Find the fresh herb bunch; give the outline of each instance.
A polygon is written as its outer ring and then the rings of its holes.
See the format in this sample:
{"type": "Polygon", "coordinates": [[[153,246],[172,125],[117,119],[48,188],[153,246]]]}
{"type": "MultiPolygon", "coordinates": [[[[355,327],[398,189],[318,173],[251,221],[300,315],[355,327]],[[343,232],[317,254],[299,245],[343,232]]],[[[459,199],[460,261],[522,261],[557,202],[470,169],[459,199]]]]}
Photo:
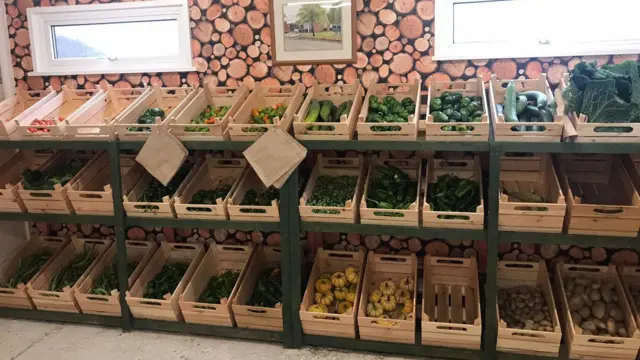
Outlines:
{"type": "MultiPolygon", "coordinates": [[[[207,105],[207,106],[196,118],[192,119],[191,124],[215,124],[222,120],[228,112],[230,108],[228,105],[215,107],[211,105],[207,105]]],[[[205,127],[186,127],[184,131],[191,132],[209,132],[209,128],[205,127]]]]}
{"type": "Polygon", "coordinates": [[[55,273],[51,281],[49,291],[61,292],[67,286],[72,287],[89,267],[97,256],[94,250],[94,246],[85,245],[83,253],[76,256],[72,261],[55,273]]]}
{"type": "MultiPolygon", "coordinates": [[[[224,199],[231,190],[231,184],[221,184],[214,189],[200,190],[193,195],[190,204],[203,204],[207,205],[216,204],[216,199],[220,198],[224,199]]],[[[200,210],[204,211],[205,209],[195,208],[192,210],[200,210]]]]}
{"type": "MultiPolygon", "coordinates": [[[[155,124],[155,117],[164,118],[165,114],[164,110],[160,108],[149,108],[136,120],[136,124],[143,125],[151,125],[155,124]]],[[[126,130],[134,132],[151,132],[151,128],[137,127],[130,127],[126,130]]]]}
{"type": "MultiPolygon", "coordinates": [[[[433,211],[458,212],[475,212],[478,205],[480,205],[481,191],[477,182],[472,180],[461,178],[451,174],[446,174],[438,177],[435,183],[428,186],[428,191],[427,200],[433,211]]],[[[456,218],[454,215],[450,218],[456,218]]]]}
{"type": "MultiPolygon", "coordinates": [[[[343,175],[341,176],[319,176],[317,179],[316,184],[310,197],[307,202],[307,205],[312,206],[341,207],[344,206],[347,200],[352,199],[355,193],[357,182],[357,176],[352,176],[343,175]]],[[[337,210],[313,210],[314,213],[334,214],[339,213],[337,210]]]]}
{"type": "Polygon", "coordinates": [[[59,183],[62,187],[71,180],[82,168],[88,161],[81,159],[72,159],[56,167],[51,171],[43,172],[38,170],[24,169],[22,173],[23,182],[25,190],[54,190],[54,185],[59,183]]]}
{"type": "Polygon", "coordinates": [[[230,296],[239,277],[239,272],[227,270],[225,272],[211,277],[208,282],[207,286],[198,298],[199,303],[220,304],[221,300],[230,296]]]}
{"type": "Polygon", "coordinates": [[[281,270],[279,266],[271,268],[265,269],[261,274],[256,284],[253,292],[249,300],[249,304],[252,306],[267,307],[272,308],[282,301],[282,287],[281,270]]]}
{"type": "Polygon", "coordinates": [[[144,298],[159,299],[164,299],[164,294],[172,294],[182,279],[187,270],[189,265],[180,263],[165,264],[160,271],[156,275],[147,285],[143,296],[144,298]]]}
{"type": "MultiPolygon", "coordinates": [[[[415,112],[415,103],[411,98],[407,97],[400,101],[391,96],[387,96],[381,101],[376,95],[371,95],[369,101],[369,112],[365,122],[370,123],[407,123],[409,116],[415,112]]],[[[376,126],[371,129],[374,131],[398,131],[402,128],[398,126],[376,126]]]]}
{"type": "MultiPolygon", "coordinates": [[[[114,261],[100,276],[94,283],[92,289],[90,290],[90,294],[99,295],[110,295],[111,291],[118,288],[118,277],[117,262],[114,261]]],[[[137,262],[128,262],[127,265],[127,279],[130,277],[137,267],[139,263],[137,262]]]]}
{"type": "MultiPolygon", "coordinates": [[[[139,199],[140,202],[162,202],[162,198],[165,196],[173,197],[179,186],[189,173],[191,164],[185,163],[165,187],[161,182],[154,178],[152,179],[149,185],[142,194],[139,199]]],[[[154,206],[148,206],[147,209],[154,209],[154,206]]]]}
{"type": "MultiPolygon", "coordinates": [[[[468,97],[459,92],[444,92],[437,98],[431,100],[430,107],[430,113],[433,117],[433,121],[437,123],[458,122],[480,122],[483,114],[482,96],[474,96],[468,97]]],[[[461,125],[444,126],[443,131],[468,131],[473,130],[473,126],[461,125]]]]}
{"type": "MultiPolygon", "coordinates": [[[[378,165],[375,169],[381,174],[371,182],[367,197],[367,206],[371,208],[390,209],[408,209],[415,200],[417,195],[417,181],[410,179],[409,175],[397,167],[390,165],[384,166],[378,165]]],[[[399,216],[400,214],[391,212],[383,214],[386,216],[399,216]]]]}
{"type": "MultiPolygon", "coordinates": [[[[247,190],[240,204],[240,205],[259,206],[270,206],[273,200],[279,199],[279,190],[273,187],[269,187],[269,188],[261,190],[260,192],[254,189],[247,190]]],[[[250,213],[259,213],[264,212],[260,209],[241,209],[241,212],[250,213]]]]}
{"type": "Polygon", "coordinates": [[[50,258],[52,255],[49,251],[44,251],[34,254],[33,254],[20,260],[18,267],[14,274],[7,281],[3,281],[0,277],[0,287],[5,288],[16,288],[20,284],[27,284],[50,258]]]}

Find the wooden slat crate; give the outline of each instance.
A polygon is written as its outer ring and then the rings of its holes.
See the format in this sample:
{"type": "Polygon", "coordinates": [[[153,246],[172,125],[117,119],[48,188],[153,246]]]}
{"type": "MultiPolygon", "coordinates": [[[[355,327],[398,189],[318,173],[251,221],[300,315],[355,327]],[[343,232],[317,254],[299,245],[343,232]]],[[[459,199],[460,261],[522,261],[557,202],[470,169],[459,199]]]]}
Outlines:
{"type": "Polygon", "coordinates": [[[18,193],[26,208],[27,212],[36,213],[54,213],[69,214],[73,213],[73,208],[68,196],[67,191],[71,188],[71,184],[77,181],[86,165],[94,157],[91,153],[80,154],[70,150],[64,150],[58,152],[54,155],[44,164],[37,169],[46,174],[56,170],[67,165],[70,160],[74,159],[78,159],[85,162],[85,166],[77,173],[63,186],[59,184],[54,184],[54,190],[28,190],[24,188],[24,179],[17,184],[18,193]]]}
{"type": "Polygon", "coordinates": [[[558,233],[562,232],[566,211],[566,201],[553,165],[550,154],[534,154],[530,156],[509,156],[505,154],[501,157],[499,211],[498,224],[501,231],[509,231],[540,232],[558,233]],[[530,193],[533,191],[545,200],[540,203],[520,201],[509,196],[510,193],[530,193]]]}
{"type": "Polygon", "coordinates": [[[541,74],[539,79],[498,80],[495,74],[491,78],[489,85],[490,104],[489,105],[493,120],[494,135],[496,141],[540,142],[557,142],[561,141],[565,124],[572,126],[567,118],[559,109],[552,123],[546,122],[506,123],[503,114],[498,115],[496,109],[496,104],[504,104],[504,99],[506,92],[506,88],[511,80],[515,82],[517,92],[532,91],[539,91],[546,95],[548,103],[552,103],[555,99],[554,95],[549,86],[546,74],[541,74]],[[519,129],[524,126],[537,126],[542,130],[520,131],[519,129]]]}
{"type": "Polygon", "coordinates": [[[457,81],[435,82],[430,85],[426,110],[425,132],[427,141],[488,141],[489,133],[489,120],[488,101],[485,94],[483,77],[479,76],[478,78],[471,81],[457,81]],[[434,122],[433,116],[431,115],[430,106],[432,100],[440,97],[443,92],[458,92],[465,96],[478,96],[482,97],[483,114],[480,122],[452,122],[442,123],[434,122]],[[468,131],[462,131],[448,130],[447,127],[465,126],[468,131]]]}
{"type": "Polygon", "coordinates": [[[299,83],[295,85],[277,86],[267,86],[260,84],[256,84],[255,88],[247,98],[244,103],[235,115],[231,117],[228,126],[229,137],[233,141],[250,141],[256,139],[271,128],[278,126],[287,133],[293,121],[293,117],[303,101],[304,91],[304,85],[299,83]],[[287,109],[281,119],[275,118],[273,124],[251,124],[251,118],[253,109],[258,109],[262,107],[270,107],[277,104],[287,104],[287,109]]]}
{"type": "Polygon", "coordinates": [[[76,300],[75,295],[77,288],[92,270],[103,256],[113,244],[112,240],[90,239],[81,239],[73,237],[69,243],[57,253],[55,258],[51,260],[27,286],[29,295],[38,310],[45,310],[78,313],[81,312],[76,300]],[[63,288],[61,292],[48,290],[55,275],[60,270],[86,251],[91,251],[95,258],[91,264],[76,282],[73,286],[63,288]]]}
{"type": "MultiPolygon", "coordinates": [[[[640,124],[627,122],[615,122],[616,119],[610,119],[615,121],[603,123],[590,123],[587,115],[583,114],[577,114],[573,111],[568,117],[577,134],[574,142],[619,142],[623,143],[636,142],[640,142],[640,124]]],[[[565,73],[559,84],[559,93],[570,85],[569,73],[565,73]]],[[[558,110],[563,109],[566,105],[562,96],[556,96],[558,106],[558,110]]],[[[621,120],[629,120],[627,119],[618,119],[621,120]]]]}
{"type": "MultiPolygon", "coordinates": [[[[83,314],[90,314],[112,316],[121,316],[121,307],[119,299],[119,289],[113,289],[109,295],[98,295],[90,293],[94,284],[107,269],[112,266],[116,266],[116,258],[117,246],[113,245],[109,249],[83,281],[76,288],[75,297],[83,314]]],[[[127,283],[127,291],[131,288],[140,275],[155,252],[157,248],[157,243],[150,241],[144,241],[126,240],[126,245],[127,263],[132,262],[137,262],[138,264],[133,272],[129,277],[127,283]]]]}
{"type": "Polygon", "coordinates": [[[362,187],[365,180],[364,175],[364,160],[361,155],[357,158],[325,158],[319,154],[304,191],[299,201],[299,208],[300,216],[302,221],[311,221],[345,223],[352,223],[354,224],[358,222],[358,213],[360,201],[362,196],[362,187]],[[319,176],[346,176],[358,177],[353,197],[345,202],[344,206],[340,207],[318,206],[307,205],[307,201],[311,198],[319,176]]]}
{"type": "Polygon", "coordinates": [[[558,156],[559,163],[556,167],[562,190],[567,200],[567,228],[569,234],[585,234],[615,236],[626,236],[635,237],[640,227],[640,198],[619,156],[607,155],[594,156],[574,154],[563,154],[558,156]]]}
{"type": "Polygon", "coordinates": [[[228,159],[222,158],[214,158],[207,154],[205,160],[199,168],[195,169],[195,173],[191,179],[185,186],[181,193],[175,197],[174,207],[178,218],[201,218],[227,220],[228,218],[227,205],[243,173],[246,169],[247,163],[245,159],[241,158],[228,159]],[[192,204],[191,202],[194,194],[201,190],[213,190],[222,185],[230,185],[231,189],[224,198],[217,198],[215,204],[192,204]]]}
{"type": "Polygon", "coordinates": [[[585,360],[624,359],[635,359],[640,347],[640,335],[628,302],[626,298],[624,289],[614,265],[605,266],[583,265],[565,264],[561,262],[556,264],[555,273],[556,294],[560,300],[562,322],[564,326],[564,342],[569,348],[569,358],[585,360]],[[568,280],[577,277],[582,277],[600,279],[606,279],[615,282],[615,293],[618,299],[618,303],[624,313],[624,325],[630,337],[586,335],[579,326],[575,324],[570,313],[569,300],[565,292],[565,284],[568,280]]]}
{"type": "Polygon", "coordinates": [[[31,161],[30,164],[36,168],[44,164],[50,157],[54,155],[57,150],[49,149],[39,149],[35,150],[20,150],[28,155],[31,161]]]}
{"type": "Polygon", "coordinates": [[[422,168],[421,159],[416,158],[406,159],[381,159],[374,155],[371,159],[363,192],[360,202],[360,222],[363,224],[380,224],[404,226],[419,226],[419,203],[422,168]],[[409,209],[388,209],[372,208],[368,207],[366,201],[369,187],[374,179],[380,175],[376,167],[379,165],[391,165],[396,167],[407,173],[412,180],[417,182],[416,201],[410,205],[409,209]]]}
{"type": "Polygon", "coordinates": [[[634,320],[637,327],[640,322],[640,303],[635,301],[633,294],[637,292],[640,287],[640,266],[629,266],[623,265],[618,267],[618,271],[623,288],[634,320]]]}
{"type": "Polygon", "coordinates": [[[295,116],[293,124],[295,137],[302,140],[352,140],[355,128],[362,104],[364,96],[364,90],[360,84],[354,83],[355,84],[331,85],[315,85],[311,89],[300,109],[295,116]],[[351,100],[353,103],[348,115],[341,116],[339,122],[331,123],[322,123],[320,119],[315,123],[304,123],[312,100],[322,101],[329,100],[333,102],[335,106],[340,106],[341,103],[351,100]],[[318,129],[319,125],[324,128],[318,129]]]}
{"type": "Polygon", "coordinates": [[[283,320],[281,302],[272,308],[267,307],[253,306],[249,304],[250,299],[254,291],[257,282],[264,271],[271,268],[281,269],[281,250],[279,247],[259,245],[255,250],[245,270],[244,278],[242,280],[234,298],[232,300],[232,311],[237,327],[276,331],[283,331],[283,320]]]}
{"type": "Polygon", "coordinates": [[[193,98],[175,118],[169,120],[169,124],[170,132],[182,141],[219,141],[228,140],[227,128],[230,118],[236,114],[247,98],[249,94],[249,90],[244,84],[239,87],[218,87],[209,82],[202,89],[198,89],[196,94],[193,98]],[[221,106],[228,106],[230,107],[226,114],[218,121],[214,124],[204,124],[196,125],[192,124],[192,120],[197,117],[209,105],[215,108],[221,106]]]}
{"type": "Polygon", "coordinates": [[[27,210],[23,201],[20,197],[18,192],[19,188],[18,184],[21,182],[23,170],[27,168],[32,169],[39,168],[34,163],[35,159],[28,151],[20,151],[9,158],[5,163],[0,166],[0,183],[2,186],[0,189],[0,212],[26,212],[27,210]]]}
{"type": "Polygon", "coordinates": [[[438,257],[426,255],[424,261],[422,317],[422,344],[427,345],[474,349],[480,348],[482,326],[481,322],[480,301],[480,292],[476,259],[472,257],[467,259],[438,257]]]}
{"type": "Polygon", "coordinates": [[[558,357],[562,333],[548,272],[544,261],[537,262],[499,261],[497,271],[497,285],[499,289],[517,288],[521,286],[528,286],[540,289],[543,294],[546,305],[549,309],[553,331],[526,330],[508,327],[506,322],[502,320],[499,309],[497,310],[498,324],[499,324],[497,346],[498,351],[510,352],[552,357],[558,357]]]}
{"type": "Polygon", "coordinates": [[[375,254],[371,250],[367,257],[358,313],[358,327],[360,339],[367,340],[415,344],[415,334],[417,314],[417,274],[418,268],[416,255],[412,254],[408,256],[375,254]],[[410,276],[414,281],[414,286],[411,290],[413,294],[413,311],[406,320],[386,319],[382,320],[366,316],[366,309],[370,293],[378,288],[382,281],[392,280],[398,285],[400,280],[410,276]]]}
{"type": "Polygon", "coordinates": [[[149,88],[115,88],[109,85],[104,93],[95,96],[93,100],[84,104],[78,111],[74,117],[65,120],[66,124],[67,137],[76,140],[84,139],[89,140],[111,140],[115,139],[115,130],[114,125],[126,109],[137,101],[147,92],[152,90],[149,88]]]}
{"type": "Polygon", "coordinates": [[[271,205],[265,206],[240,205],[247,191],[253,189],[260,191],[265,189],[263,184],[255,172],[252,168],[247,168],[230,198],[227,205],[230,220],[247,221],[269,221],[280,222],[279,205],[278,199],[272,201],[271,205]]]}
{"type": "Polygon", "coordinates": [[[0,138],[6,139],[12,136],[17,128],[17,123],[13,120],[20,120],[21,117],[27,116],[38,109],[49,101],[56,97],[57,93],[51,88],[46,90],[28,91],[20,89],[16,89],[16,95],[9,97],[0,103],[0,138]]]}
{"type": "Polygon", "coordinates": [[[471,159],[434,159],[428,163],[423,208],[423,221],[422,226],[426,227],[439,228],[478,229],[483,229],[484,225],[484,203],[482,191],[483,187],[480,162],[478,156],[471,159]],[[437,181],[438,177],[449,174],[454,175],[461,178],[473,180],[479,184],[480,193],[480,203],[475,212],[437,211],[432,210],[428,200],[428,193],[429,187],[434,185],[437,181]]]}
{"type": "Polygon", "coordinates": [[[232,303],[239,290],[242,281],[247,271],[247,267],[254,250],[253,245],[246,246],[224,245],[211,245],[180,298],[179,305],[186,322],[200,324],[224,326],[235,326],[236,322],[232,310],[232,303]],[[208,285],[210,278],[223,273],[228,270],[239,273],[238,279],[234,285],[229,298],[221,299],[221,304],[214,304],[199,302],[199,298],[208,285]]]}
{"type": "Polygon", "coordinates": [[[62,140],[66,134],[66,119],[72,121],[79,113],[79,109],[88,102],[93,102],[100,95],[104,92],[101,88],[84,90],[76,89],[71,89],[63,86],[61,91],[55,98],[51,99],[34,111],[15,120],[17,135],[22,140],[40,140],[44,139],[53,140],[62,140]],[[52,125],[34,125],[33,122],[38,120],[49,120],[55,123],[52,125]]]}
{"type": "Polygon", "coordinates": [[[32,277],[26,284],[24,283],[17,284],[16,288],[8,288],[0,286],[0,307],[6,307],[28,309],[36,309],[28,293],[28,286],[48,265],[55,258],[57,254],[68,242],[66,238],[56,237],[38,236],[30,239],[12,255],[8,257],[6,262],[2,263],[0,267],[0,282],[9,280],[16,272],[22,260],[30,256],[46,252],[52,254],[49,259],[32,277]]]}
{"type": "Polygon", "coordinates": [[[300,308],[300,317],[304,334],[320,335],[350,338],[356,338],[356,318],[361,295],[362,281],[359,282],[356,291],[356,297],[354,303],[354,307],[343,314],[310,312],[308,308],[314,304],[315,287],[315,283],[318,278],[325,273],[333,273],[339,271],[344,271],[348,266],[353,266],[361,273],[365,265],[365,253],[361,252],[331,251],[330,250],[318,249],[300,308]]]}
{"type": "Polygon", "coordinates": [[[115,124],[115,130],[120,140],[145,140],[151,133],[152,129],[161,126],[167,126],[173,118],[177,116],[192,99],[197,94],[196,89],[189,87],[153,87],[142,95],[122,112],[119,116],[115,124]],[[138,124],[137,120],[144,112],[151,108],[161,108],[164,112],[164,118],[160,119],[156,118],[156,124],[138,124]]]}
{"type": "Polygon", "coordinates": [[[358,140],[395,140],[399,141],[408,140],[416,140],[418,132],[418,123],[420,107],[420,92],[421,82],[419,78],[410,83],[400,84],[380,83],[382,84],[370,84],[365,98],[364,99],[356,128],[358,136],[358,140]],[[390,96],[400,101],[407,97],[415,101],[415,112],[409,115],[407,123],[367,123],[366,120],[369,113],[370,96],[377,96],[381,102],[386,96],[390,96]]]}
{"type": "Polygon", "coordinates": [[[172,243],[162,242],[159,248],[154,254],[136,281],[126,295],[126,300],[132,314],[136,318],[183,322],[184,318],[180,310],[179,303],[180,296],[191,279],[202,259],[205,252],[202,244],[192,244],[172,243]],[[183,277],[172,294],[165,294],[163,299],[151,299],[143,297],[145,291],[148,283],[158,274],[164,265],[177,263],[187,264],[188,268],[183,277]]]}

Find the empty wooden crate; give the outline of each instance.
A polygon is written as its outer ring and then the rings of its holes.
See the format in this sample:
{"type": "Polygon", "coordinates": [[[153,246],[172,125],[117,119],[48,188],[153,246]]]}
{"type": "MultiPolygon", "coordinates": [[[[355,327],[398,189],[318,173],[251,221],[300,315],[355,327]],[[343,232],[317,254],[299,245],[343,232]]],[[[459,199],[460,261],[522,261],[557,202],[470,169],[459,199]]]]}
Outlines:
{"type": "Polygon", "coordinates": [[[180,298],[179,305],[186,322],[191,323],[224,326],[235,326],[236,324],[232,310],[232,303],[239,289],[254,249],[252,245],[246,246],[224,245],[211,245],[180,298]],[[221,275],[228,271],[236,273],[238,277],[228,297],[222,298],[219,303],[206,302],[202,297],[213,277],[221,275]]]}
{"type": "Polygon", "coordinates": [[[498,351],[519,353],[542,356],[558,357],[562,332],[546,265],[544,261],[537,262],[499,261],[497,270],[498,302],[498,334],[497,347],[498,351]],[[531,321],[529,324],[511,317],[507,318],[506,309],[514,305],[518,306],[518,300],[524,300],[526,311],[536,309],[539,313],[531,312],[527,315],[531,321]],[[524,326],[530,325],[530,328],[519,328],[520,322],[524,326]],[[539,329],[542,325],[546,329],[539,329]],[[533,292],[537,291],[538,296],[533,292]]]}
{"type": "Polygon", "coordinates": [[[228,202],[227,207],[229,214],[230,220],[249,221],[280,221],[279,206],[279,190],[274,188],[265,188],[260,179],[252,168],[247,168],[228,202]],[[253,195],[246,196],[248,192],[257,194],[267,192],[267,195],[272,194],[276,198],[271,200],[270,204],[266,205],[243,205],[246,199],[253,198],[253,195]]]}
{"type": "Polygon", "coordinates": [[[159,248],[154,254],[136,281],[126,295],[126,300],[132,314],[136,318],[180,322],[184,321],[178,302],[182,293],[199,265],[204,255],[204,247],[200,244],[187,244],[162,242],[159,248]],[[181,264],[187,268],[182,278],[171,293],[164,294],[162,299],[146,297],[149,283],[160,274],[165,265],[174,265],[181,264]]]}
{"type": "Polygon", "coordinates": [[[535,154],[519,156],[510,156],[506,154],[501,157],[500,174],[500,182],[499,215],[498,219],[499,229],[503,231],[548,232],[558,233],[562,232],[566,209],[566,201],[553,165],[552,157],[548,154],[535,154]]]}
{"type": "Polygon", "coordinates": [[[264,282],[270,281],[278,283],[282,286],[281,271],[281,249],[278,247],[260,245],[254,252],[253,256],[250,260],[235,297],[232,300],[232,310],[237,326],[237,327],[275,331],[283,331],[282,299],[271,307],[253,302],[254,294],[258,285],[264,282]]]}
{"type": "MultiPolygon", "coordinates": [[[[105,282],[100,278],[104,276],[114,276],[118,280],[118,273],[116,257],[117,246],[112,246],[98,262],[91,272],[88,275],[79,285],[76,290],[75,296],[82,313],[89,314],[112,316],[121,316],[121,308],[118,285],[113,289],[108,289],[100,288],[105,282]]],[[[127,290],[129,290],[138,278],[157,249],[156,243],[151,241],[142,241],[126,240],[127,268],[128,275],[127,284],[127,290]]]]}
{"type": "Polygon", "coordinates": [[[426,255],[424,261],[423,295],[422,312],[422,344],[427,345],[474,349],[480,348],[482,326],[480,308],[480,292],[476,259],[472,257],[467,259],[438,257],[426,255]]]}
{"type": "Polygon", "coordinates": [[[57,93],[50,88],[45,90],[27,91],[20,89],[16,89],[16,94],[0,102],[0,138],[8,138],[13,135],[17,128],[20,118],[28,115],[38,109],[52,99],[56,97],[57,93]],[[13,121],[18,119],[18,122],[13,121]]]}
{"type": "Polygon", "coordinates": [[[418,267],[416,255],[412,254],[407,256],[396,255],[374,254],[371,250],[367,257],[358,313],[358,326],[360,339],[369,340],[415,344],[417,310],[417,271],[418,267]],[[367,314],[367,309],[371,294],[380,287],[381,283],[387,281],[392,281],[397,291],[393,294],[396,304],[401,310],[398,314],[403,316],[397,319],[387,316],[386,311],[383,319],[372,317],[367,314]],[[401,301],[408,293],[410,296],[401,301]],[[406,289],[407,293],[403,293],[406,289]]]}
{"type": "Polygon", "coordinates": [[[6,307],[28,309],[36,309],[28,293],[28,286],[52,260],[61,249],[68,244],[68,240],[60,237],[37,236],[30,239],[5,262],[0,265],[0,307],[6,307]]]}

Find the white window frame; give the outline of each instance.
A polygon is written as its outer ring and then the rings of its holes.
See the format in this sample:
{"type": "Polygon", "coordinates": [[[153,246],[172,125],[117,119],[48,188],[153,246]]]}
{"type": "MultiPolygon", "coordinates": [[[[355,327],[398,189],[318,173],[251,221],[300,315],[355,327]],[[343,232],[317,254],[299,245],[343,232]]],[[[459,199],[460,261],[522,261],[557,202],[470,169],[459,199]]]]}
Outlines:
{"type": "MultiPolygon", "coordinates": [[[[626,41],[601,41],[569,42],[555,41],[544,35],[536,41],[524,45],[520,43],[491,41],[476,43],[454,44],[454,4],[466,3],[486,2],[491,0],[437,0],[435,6],[435,17],[437,21],[437,30],[435,36],[435,47],[434,60],[457,60],[515,58],[548,57],[577,56],[589,56],[619,54],[635,54],[640,53],[640,40],[626,41]]],[[[555,17],[550,17],[546,19],[541,19],[540,26],[548,28],[554,21],[571,21],[559,14],[555,17]]],[[[478,22],[468,26],[481,26],[485,20],[478,18],[478,22]]],[[[576,31],[580,31],[577,24],[576,31]]],[[[508,13],[503,16],[512,16],[508,13]]]]}
{"type": "Polygon", "coordinates": [[[43,7],[29,8],[27,12],[34,70],[30,75],[43,76],[56,75],[99,74],[123,73],[160,72],[186,72],[195,70],[191,57],[189,17],[187,4],[185,0],[163,0],[161,1],[151,1],[54,7],[43,7]],[[153,21],[156,20],[177,20],[179,29],[179,51],[178,56],[118,59],[55,59],[53,49],[52,27],[62,25],[75,25],[138,21],[153,21]]]}

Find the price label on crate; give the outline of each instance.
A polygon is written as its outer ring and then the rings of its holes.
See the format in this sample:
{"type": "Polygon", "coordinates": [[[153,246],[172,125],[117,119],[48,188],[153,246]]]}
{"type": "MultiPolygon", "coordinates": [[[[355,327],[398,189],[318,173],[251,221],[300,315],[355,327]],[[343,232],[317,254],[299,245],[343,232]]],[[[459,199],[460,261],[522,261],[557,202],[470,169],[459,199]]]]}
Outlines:
{"type": "Polygon", "coordinates": [[[153,129],[151,134],[148,138],[135,159],[139,163],[153,176],[164,185],[166,186],[180,168],[188,155],[188,151],[181,142],[166,129],[160,126],[153,129]]]}

